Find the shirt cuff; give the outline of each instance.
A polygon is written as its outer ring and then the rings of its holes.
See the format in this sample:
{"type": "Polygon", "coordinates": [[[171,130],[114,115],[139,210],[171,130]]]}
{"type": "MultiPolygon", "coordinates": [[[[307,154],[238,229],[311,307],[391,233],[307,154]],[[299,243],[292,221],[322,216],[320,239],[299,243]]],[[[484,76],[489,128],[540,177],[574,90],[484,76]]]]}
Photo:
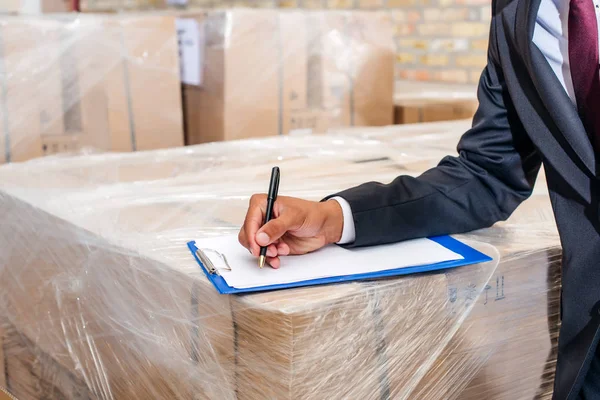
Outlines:
{"type": "Polygon", "coordinates": [[[336,244],[346,244],[354,242],[356,237],[355,228],[351,207],[349,203],[345,199],[336,196],[330,199],[337,201],[342,209],[343,213],[343,226],[342,235],[340,241],[336,244]]]}

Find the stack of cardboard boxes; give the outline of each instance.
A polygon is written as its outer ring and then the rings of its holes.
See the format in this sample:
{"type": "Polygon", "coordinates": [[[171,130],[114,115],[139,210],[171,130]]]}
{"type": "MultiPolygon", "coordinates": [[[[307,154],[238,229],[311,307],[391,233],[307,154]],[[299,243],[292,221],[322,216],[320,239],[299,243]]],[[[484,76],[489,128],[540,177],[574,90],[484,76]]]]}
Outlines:
{"type": "Polygon", "coordinates": [[[393,48],[391,23],[387,14],[352,12],[290,12],[270,10],[230,10],[193,13],[130,14],[125,16],[94,15],[9,18],[0,23],[0,60],[3,73],[0,77],[0,162],[22,161],[48,154],[76,151],[86,147],[107,151],[135,151],[183,145],[182,134],[184,119],[188,144],[296,133],[321,132],[337,127],[390,125],[393,121],[393,48]]]}
{"type": "Polygon", "coordinates": [[[48,18],[8,18],[0,23],[1,74],[0,81],[0,162],[23,161],[44,155],[81,150],[86,147],[103,150],[124,151],[144,150],[183,145],[183,128],[177,46],[174,18],[155,16],[134,17],[83,16],[77,17],[65,16],[48,18]]]}
{"type": "MultiPolygon", "coordinates": [[[[0,162],[25,160],[42,155],[91,147],[102,150],[127,151],[166,147],[183,144],[178,137],[184,129],[187,144],[288,134],[318,133],[342,127],[387,125],[472,118],[477,105],[473,86],[406,82],[394,83],[394,54],[393,25],[389,13],[352,11],[299,11],[268,9],[230,9],[192,12],[168,11],[141,14],[64,16],[7,18],[0,25],[0,60],[3,73],[0,78],[0,162]]],[[[68,11],[71,6],[64,0],[39,0],[29,12],[15,2],[11,10],[24,13],[68,11]]],[[[140,9],[135,0],[119,2],[124,9],[140,9]]],[[[102,8],[102,1],[83,2],[93,9],[102,8]]]]}
{"type": "Polygon", "coordinates": [[[392,24],[388,14],[373,12],[318,12],[236,9],[199,12],[174,12],[117,16],[97,15],[7,18],[0,25],[1,74],[0,79],[0,162],[21,161],[43,155],[80,150],[86,147],[107,151],[135,151],[183,145],[182,130],[187,144],[288,134],[318,133],[351,126],[374,126],[471,118],[477,105],[474,87],[403,82],[394,86],[392,24]]]}
{"type": "Polygon", "coordinates": [[[199,45],[201,53],[201,83],[196,85],[186,84],[184,88],[187,142],[193,144],[222,140],[262,137],[292,133],[325,132],[330,128],[352,126],[380,126],[393,124],[393,54],[392,27],[389,15],[381,13],[351,12],[314,12],[262,10],[212,11],[194,18],[202,38],[199,45]]]}

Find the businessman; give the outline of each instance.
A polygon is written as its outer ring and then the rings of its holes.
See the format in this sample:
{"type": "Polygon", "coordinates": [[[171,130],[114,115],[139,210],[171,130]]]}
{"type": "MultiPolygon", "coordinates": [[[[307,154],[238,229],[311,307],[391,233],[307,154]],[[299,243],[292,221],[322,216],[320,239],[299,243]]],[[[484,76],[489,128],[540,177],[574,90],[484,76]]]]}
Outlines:
{"type": "Polygon", "coordinates": [[[275,219],[262,227],[266,201],[263,195],[253,195],[239,239],[257,257],[260,246],[268,246],[268,260],[273,269],[280,266],[281,256],[306,253],[332,243],[349,247],[374,245],[433,235],[460,233],[486,227],[509,217],[516,207],[529,196],[540,167],[543,163],[563,250],[561,309],[562,317],[553,399],[600,399],[600,218],[598,161],[600,157],[599,0],[493,0],[487,65],[482,74],[478,89],[479,107],[470,130],[465,133],[458,145],[459,157],[448,157],[419,177],[400,176],[388,184],[370,182],[329,197],[320,203],[280,196],[274,208],[275,219]]]}

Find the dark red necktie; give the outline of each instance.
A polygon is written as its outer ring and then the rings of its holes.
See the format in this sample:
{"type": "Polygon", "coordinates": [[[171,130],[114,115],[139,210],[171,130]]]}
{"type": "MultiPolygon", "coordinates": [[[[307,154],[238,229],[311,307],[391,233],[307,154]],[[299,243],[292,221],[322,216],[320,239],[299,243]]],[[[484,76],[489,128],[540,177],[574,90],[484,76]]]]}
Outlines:
{"type": "Polygon", "coordinates": [[[570,68],[578,110],[590,138],[595,146],[596,152],[600,152],[600,80],[598,36],[598,28],[594,6],[592,0],[571,0],[568,18],[568,41],[570,68]]]}

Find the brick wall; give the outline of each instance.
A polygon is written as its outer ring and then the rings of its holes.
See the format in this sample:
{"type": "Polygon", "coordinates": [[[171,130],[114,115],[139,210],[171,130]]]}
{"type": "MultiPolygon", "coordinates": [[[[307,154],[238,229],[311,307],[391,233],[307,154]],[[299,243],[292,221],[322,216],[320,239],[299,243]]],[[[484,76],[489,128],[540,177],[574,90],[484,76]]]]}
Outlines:
{"type": "Polygon", "coordinates": [[[418,5],[413,5],[391,11],[397,26],[396,38],[397,50],[397,74],[400,79],[460,82],[477,82],[482,70],[486,63],[487,43],[491,11],[488,1],[472,0],[388,0],[388,4],[392,2],[418,2],[418,5]]]}

